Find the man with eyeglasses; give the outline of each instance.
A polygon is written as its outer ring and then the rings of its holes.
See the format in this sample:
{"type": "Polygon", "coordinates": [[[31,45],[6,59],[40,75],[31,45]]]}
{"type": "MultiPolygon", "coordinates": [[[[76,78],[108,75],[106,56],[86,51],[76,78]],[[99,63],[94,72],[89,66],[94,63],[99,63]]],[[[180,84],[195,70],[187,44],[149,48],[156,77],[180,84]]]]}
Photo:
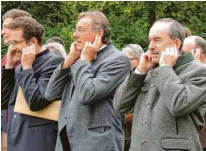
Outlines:
{"type": "Polygon", "coordinates": [[[115,48],[111,43],[110,35],[111,33],[109,23],[105,15],[98,11],[90,11],[86,12],[80,13],[73,36],[74,36],[75,41],[71,46],[69,54],[65,60],[55,71],[51,78],[46,91],[46,96],[49,100],[62,99],[62,105],[60,111],[58,126],[59,132],[56,148],[56,151],[123,151],[123,130],[121,126],[120,114],[113,108],[113,99],[116,89],[126,77],[130,69],[130,62],[127,56],[126,56],[115,48]]]}
{"type": "Polygon", "coordinates": [[[2,89],[1,94],[1,103],[3,110],[8,108],[9,112],[8,139],[8,151],[52,151],[55,149],[55,145],[57,136],[57,122],[14,112],[14,106],[16,102],[17,94],[21,87],[25,100],[31,111],[37,111],[42,109],[51,103],[45,99],[45,93],[46,87],[51,76],[54,70],[63,60],[62,58],[53,55],[48,49],[44,49],[42,45],[42,37],[44,30],[43,26],[34,19],[30,17],[19,17],[6,26],[10,30],[9,37],[9,48],[7,54],[7,59],[5,67],[2,70],[2,81],[1,85],[2,89]],[[15,68],[16,61],[21,61],[21,65],[20,65],[15,68]]]}

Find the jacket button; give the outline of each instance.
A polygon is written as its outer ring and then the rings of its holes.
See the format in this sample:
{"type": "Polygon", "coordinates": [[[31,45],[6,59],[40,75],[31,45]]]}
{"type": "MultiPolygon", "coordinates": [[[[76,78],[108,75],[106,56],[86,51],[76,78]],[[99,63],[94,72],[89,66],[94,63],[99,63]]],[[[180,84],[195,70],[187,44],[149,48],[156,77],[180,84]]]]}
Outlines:
{"type": "Polygon", "coordinates": [[[142,145],[146,143],[146,139],[143,139],[141,142],[142,145]]]}

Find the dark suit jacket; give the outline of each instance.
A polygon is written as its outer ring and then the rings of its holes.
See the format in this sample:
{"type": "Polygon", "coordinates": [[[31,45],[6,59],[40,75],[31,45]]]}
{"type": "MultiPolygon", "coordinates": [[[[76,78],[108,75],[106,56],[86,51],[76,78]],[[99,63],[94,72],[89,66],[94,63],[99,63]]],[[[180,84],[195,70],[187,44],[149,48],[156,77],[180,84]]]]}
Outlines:
{"type": "Polygon", "coordinates": [[[128,74],[130,69],[130,62],[127,56],[126,56],[115,48],[111,43],[98,52],[96,60],[92,63],[79,60],[68,69],[61,69],[61,65],[57,68],[51,78],[46,91],[46,96],[48,100],[58,99],[62,98],[62,104],[60,112],[58,127],[60,136],[59,136],[56,147],[56,151],[63,151],[63,146],[65,151],[123,151],[123,132],[119,113],[114,110],[112,102],[116,89],[123,81],[128,74]],[[66,128],[66,133],[69,140],[70,149],[65,149],[67,145],[63,136],[65,128],[66,128]]]}
{"type": "Polygon", "coordinates": [[[2,84],[1,82],[2,89],[1,94],[2,108],[8,108],[9,112],[8,140],[8,151],[51,151],[55,149],[55,145],[57,133],[57,122],[21,114],[13,112],[14,107],[19,86],[22,88],[27,103],[31,110],[36,111],[41,109],[48,105],[50,102],[45,99],[45,93],[46,87],[51,76],[55,68],[61,63],[63,59],[58,57],[54,57],[54,56],[49,50],[45,50],[37,55],[33,65],[33,69],[22,70],[21,64],[15,69],[2,69],[2,84]]]}

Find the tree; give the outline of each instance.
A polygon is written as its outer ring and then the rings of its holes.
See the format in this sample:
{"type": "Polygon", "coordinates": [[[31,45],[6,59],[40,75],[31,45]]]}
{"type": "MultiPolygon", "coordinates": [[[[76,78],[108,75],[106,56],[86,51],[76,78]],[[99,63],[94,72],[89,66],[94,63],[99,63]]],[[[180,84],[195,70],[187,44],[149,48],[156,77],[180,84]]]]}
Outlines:
{"type": "MultiPolygon", "coordinates": [[[[170,2],[146,1],[147,2],[141,1],[101,1],[103,2],[87,1],[83,2],[77,1],[52,1],[48,2],[26,1],[2,1],[2,8],[1,13],[3,14],[7,11],[13,8],[17,8],[22,9],[27,11],[42,24],[43,24],[45,28],[44,41],[53,36],[59,36],[63,38],[65,42],[66,46],[66,50],[69,51],[69,48],[73,40],[72,34],[72,30],[75,26],[77,17],[80,12],[84,11],[93,10],[97,10],[101,11],[105,13],[111,25],[112,29],[112,40],[116,47],[120,49],[124,46],[130,43],[137,43],[141,45],[146,51],[148,44],[147,38],[149,29],[152,25],[155,20],[165,17],[170,17],[176,19],[184,25],[188,27],[192,30],[193,34],[199,35],[206,39],[206,13],[206,3],[201,1],[193,2],[183,2],[175,1],[177,2],[168,1],[170,2]]],[[[6,48],[3,44],[1,54],[4,55],[6,51],[6,48]]]]}

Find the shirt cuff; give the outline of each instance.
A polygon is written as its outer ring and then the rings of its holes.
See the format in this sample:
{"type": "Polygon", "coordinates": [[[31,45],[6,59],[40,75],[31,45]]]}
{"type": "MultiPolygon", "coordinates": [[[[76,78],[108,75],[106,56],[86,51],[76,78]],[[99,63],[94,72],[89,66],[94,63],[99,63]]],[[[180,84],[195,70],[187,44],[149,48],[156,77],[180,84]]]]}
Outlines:
{"type": "Polygon", "coordinates": [[[135,68],[134,73],[139,74],[143,74],[141,75],[146,74],[145,72],[143,73],[140,72],[136,69],[138,68],[135,68]]]}
{"type": "Polygon", "coordinates": [[[160,67],[165,66],[172,67],[170,65],[166,64],[161,64],[158,66],[162,66],[160,67]]]}

